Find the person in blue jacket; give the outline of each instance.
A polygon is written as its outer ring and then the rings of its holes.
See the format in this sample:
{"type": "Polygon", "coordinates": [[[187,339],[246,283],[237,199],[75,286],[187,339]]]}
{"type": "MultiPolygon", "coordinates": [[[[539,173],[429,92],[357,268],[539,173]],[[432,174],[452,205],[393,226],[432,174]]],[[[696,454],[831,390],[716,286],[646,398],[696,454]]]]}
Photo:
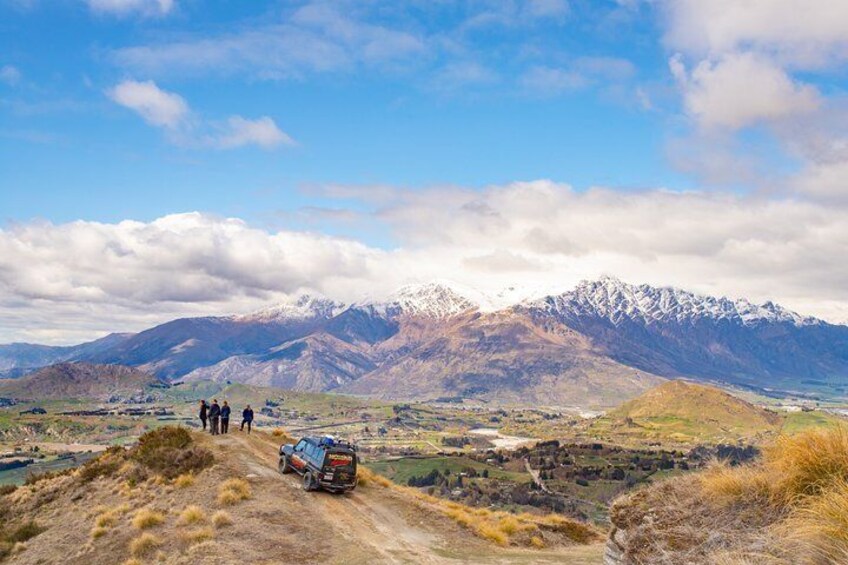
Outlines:
{"type": "Polygon", "coordinates": [[[223,401],[223,404],[221,408],[220,419],[221,417],[221,434],[228,434],[228,428],[231,410],[229,406],[227,401],[223,401]]]}
{"type": "Polygon", "coordinates": [[[241,425],[241,430],[244,430],[245,425],[247,425],[248,434],[250,434],[252,422],[254,418],[254,414],[253,410],[249,404],[243,411],[243,417],[241,425]]]}

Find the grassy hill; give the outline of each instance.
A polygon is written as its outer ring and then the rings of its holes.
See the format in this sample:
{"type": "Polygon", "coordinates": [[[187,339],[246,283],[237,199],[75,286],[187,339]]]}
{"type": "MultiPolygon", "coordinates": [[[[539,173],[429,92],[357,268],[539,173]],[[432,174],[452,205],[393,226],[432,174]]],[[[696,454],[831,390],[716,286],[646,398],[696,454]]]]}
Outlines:
{"type": "Polygon", "coordinates": [[[677,380],[665,383],[624,404],[613,410],[593,424],[591,432],[602,437],[679,442],[734,442],[740,439],[752,440],[767,434],[772,434],[781,429],[785,418],[780,414],[761,408],[714,387],[677,380]]]}

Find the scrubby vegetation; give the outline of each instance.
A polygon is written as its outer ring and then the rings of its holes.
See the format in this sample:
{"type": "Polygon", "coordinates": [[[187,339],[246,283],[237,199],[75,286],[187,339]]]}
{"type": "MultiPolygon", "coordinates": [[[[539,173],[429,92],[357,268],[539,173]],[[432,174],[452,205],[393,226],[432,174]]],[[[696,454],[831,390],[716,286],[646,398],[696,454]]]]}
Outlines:
{"type": "Polygon", "coordinates": [[[14,553],[16,545],[21,544],[42,533],[46,529],[33,521],[29,521],[12,528],[9,527],[4,524],[0,524],[0,560],[14,553]]]}
{"type": "Polygon", "coordinates": [[[409,496],[419,504],[445,515],[471,531],[477,536],[501,546],[515,545],[540,548],[550,545],[565,545],[590,543],[602,539],[600,531],[589,525],[555,514],[534,514],[528,513],[514,514],[502,511],[494,511],[484,508],[475,508],[459,503],[438,498],[427,494],[415,488],[399,486],[386,478],[360,466],[358,472],[359,485],[364,487],[373,486],[384,488],[392,488],[409,496]]]}
{"type": "Polygon", "coordinates": [[[222,505],[232,505],[251,497],[251,489],[249,483],[242,479],[229,479],[220,485],[218,495],[218,502],[222,505]]]}
{"type": "Polygon", "coordinates": [[[682,479],[672,480],[623,498],[614,505],[611,518],[616,529],[613,536],[625,555],[635,563],[712,563],[723,561],[730,563],[818,564],[848,563],[848,429],[841,427],[809,431],[790,437],[782,436],[764,450],[762,459],[753,464],[733,467],[718,462],[702,473],[682,479]]]}

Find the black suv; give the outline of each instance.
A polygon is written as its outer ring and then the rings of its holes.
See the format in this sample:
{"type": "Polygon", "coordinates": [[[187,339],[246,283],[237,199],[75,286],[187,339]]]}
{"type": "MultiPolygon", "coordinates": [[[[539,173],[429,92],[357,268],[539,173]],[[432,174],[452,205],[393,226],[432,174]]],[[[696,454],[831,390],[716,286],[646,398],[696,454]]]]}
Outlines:
{"type": "Polygon", "coordinates": [[[334,492],[352,491],[356,486],[357,456],[354,445],[329,438],[304,437],[295,444],[285,444],[280,447],[279,460],[279,469],[281,473],[297,472],[303,476],[303,488],[308,491],[322,489],[334,492]]]}

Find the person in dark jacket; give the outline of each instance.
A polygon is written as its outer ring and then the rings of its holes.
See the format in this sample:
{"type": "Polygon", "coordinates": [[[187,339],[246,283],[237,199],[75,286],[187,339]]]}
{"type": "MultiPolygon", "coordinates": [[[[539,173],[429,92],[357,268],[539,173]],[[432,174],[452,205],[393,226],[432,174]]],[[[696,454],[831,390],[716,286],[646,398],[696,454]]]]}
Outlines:
{"type": "Polygon", "coordinates": [[[252,422],[254,418],[254,413],[250,405],[247,405],[242,414],[243,417],[241,425],[241,430],[244,430],[245,425],[247,425],[248,434],[250,434],[252,422]]]}
{"type": "Polygon", "coordinates": [[[212,403],[209,409],[208,415],[210,423],[210,433],[213,435],[219,435],[219,422],[221,414],[221,409],[217,401],[217,399],[213,399],[212,403]]]}
{"type": "Polygon", "coordinates": [[[231,410],[229,406],[227,401],[223,401],[223,404],[221,408],[221,412],[220,416],[221,420],[221,434],[228,434],[228,428],[231,410]]]}
{"type": "Polygon", "coordinates": [[[199,418],[201,419],[202,425],[203,430],[205,431],[207,427],[208,410],[208,406],[205,400],[200,400],[200,407],[199,418]]]}

